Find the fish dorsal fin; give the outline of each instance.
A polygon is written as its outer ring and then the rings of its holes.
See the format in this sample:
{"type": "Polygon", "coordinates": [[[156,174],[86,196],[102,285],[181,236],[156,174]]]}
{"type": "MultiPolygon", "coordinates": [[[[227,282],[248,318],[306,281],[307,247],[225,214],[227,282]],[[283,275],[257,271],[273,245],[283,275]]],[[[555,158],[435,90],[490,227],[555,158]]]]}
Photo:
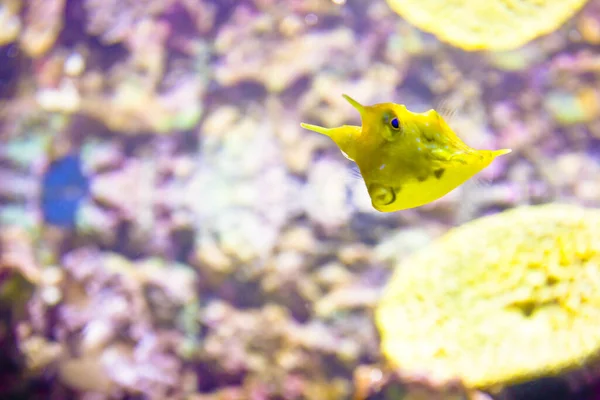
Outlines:
{"type": "Polygon", "coordinates": [[[434,102],[434,108],[437,112],[447,124],[452,125],[452,123],[460,113],[460,108],[456,100],[452,100],[447,98],[445,98],[439,101],[434,102]]]}
{"type": "Polygon", "coordinates": [[[447,119],[452,120],[455,115],[456,115],[457,110],[458,109],[449,107],[446,103],[437,108],[437,110],[438,114],[445,119],[447,119]]]}

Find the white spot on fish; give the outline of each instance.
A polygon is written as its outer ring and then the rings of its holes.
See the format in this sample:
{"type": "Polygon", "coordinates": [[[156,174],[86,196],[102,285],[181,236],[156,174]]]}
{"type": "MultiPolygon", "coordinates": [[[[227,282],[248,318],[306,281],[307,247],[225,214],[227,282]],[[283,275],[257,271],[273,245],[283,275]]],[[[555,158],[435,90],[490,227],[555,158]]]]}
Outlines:
{"type": "Polygon", "coordinates": [[[385,164],[382,164],[379,168],[379,170],[383,170],[385,166],[385,164]]]}

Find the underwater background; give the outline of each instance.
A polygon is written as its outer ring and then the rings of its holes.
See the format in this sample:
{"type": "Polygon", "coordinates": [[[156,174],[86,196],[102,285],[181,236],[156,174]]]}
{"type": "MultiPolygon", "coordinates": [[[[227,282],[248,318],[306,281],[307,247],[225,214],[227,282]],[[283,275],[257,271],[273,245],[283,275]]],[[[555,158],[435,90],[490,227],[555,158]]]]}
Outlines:
{"type": "Polygon", "coordinates": [[[0,0],[0,399],[374,400],[379,399],[600,399],[600,195],[600,0],[487,1],[465,0],[0,0]],[[386,214],[374,210],[363,181],[329,138],[300,128],[301,121],[328,127],[361,123],[358,113],[341,95],[346,93],[365,105],[384,102],[402,103],[414,112],[437,109],[460,137],[473,148],[513,149],[473,179],[442,198],[421,207],[386,214]]]}

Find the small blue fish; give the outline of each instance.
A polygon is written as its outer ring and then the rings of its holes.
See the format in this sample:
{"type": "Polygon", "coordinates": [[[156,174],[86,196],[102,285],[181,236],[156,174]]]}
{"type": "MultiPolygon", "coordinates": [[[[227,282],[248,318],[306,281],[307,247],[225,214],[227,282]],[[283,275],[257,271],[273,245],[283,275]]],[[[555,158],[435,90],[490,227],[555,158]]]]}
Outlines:
{"type": "Polygon", "coordinates": [[[75,154],[66,156],[51,163],[47,169],[42,181],[42,198],[41,202],[44,221],[48,224],[61,227],[70,228],[75,225],[77,211],[83,199],[89,194],[90,188],[89,179],[84,173],[81,162],[81,158],[79,154],[75,154]]]}

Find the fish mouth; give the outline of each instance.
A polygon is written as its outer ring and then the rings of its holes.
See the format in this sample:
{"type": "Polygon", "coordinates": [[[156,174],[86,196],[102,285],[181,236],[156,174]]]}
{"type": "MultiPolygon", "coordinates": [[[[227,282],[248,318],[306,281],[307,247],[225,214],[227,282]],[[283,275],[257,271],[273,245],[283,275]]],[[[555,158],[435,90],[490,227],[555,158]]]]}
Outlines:
{"type": "Polygon", "coordinates": [[[348,95],[346,94],[341,95],[356,109],[357,109],[361,116],[364,114],[365,108],[365,107],[355,100],[348,95]]]}
{"type": "Polygon", "coordinates": [[[396,200],[396,192],[395,188],[390,187],[377,183],[373,183],[368,185],[367,189],[371,198],[373,206],[379,211],[383,211],[383,207],[392,205],[396,200]]]}

